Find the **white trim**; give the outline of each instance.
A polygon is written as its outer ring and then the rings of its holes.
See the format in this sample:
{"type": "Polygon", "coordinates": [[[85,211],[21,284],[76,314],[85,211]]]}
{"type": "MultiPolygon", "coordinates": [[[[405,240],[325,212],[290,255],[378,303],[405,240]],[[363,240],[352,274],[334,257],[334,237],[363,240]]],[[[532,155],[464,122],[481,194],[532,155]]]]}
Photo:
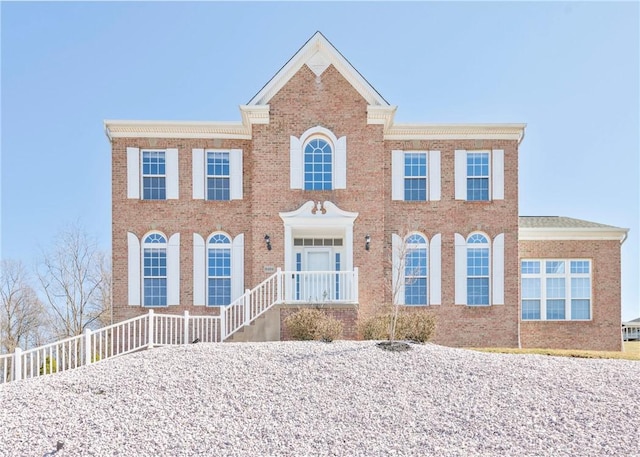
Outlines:
{"type": "Polygon", "coordinates": [[[428,164],[428,183],[429,181],[428,198],[429,201],[439,201],[441,198],[441,160],[440,151],[435,150],[429,151],[428,164]]]}
{"type": "Polygon", "coordinates": [[[206,306],[206,247],[204,238],[197,233],[193,233],[193,306],[206,306]]]}
{"type": "Polygon", "coordinates": [[[441,258],[441,234],[438,233],[433,236],[429,244],[429,269],[428,273],[429,281],[429,304],[434,305],[439,305],[442,303],[441,292],[441,277],[442,273],[441,258]]]}
{"type": "Polygon", "coordinates": [[[128,147],[126,148],[127,160],[127,198],[134,199],[139,199],[140,197],[141,178],[140,171],[140,148],[128,147]]]}
{"type": "Polygon", "coordinates": [[[484,139],[491,140],[514,140],[520,143],[524,137],[524,131],[527,125],[523,123],[517,124],[392,124],[385,131],[384,136],[384,140],[480,140],[484,139]]]}
{"type": "Polygon", "coordinates": [[[131,306],[141,306],[141,246],[140,241],[136,235],[130,232],[127,233],[128,257],[128,304],[131,306]]]}
{"type": "Polygon", "coordinates": [[[167,255],[167,306],[173,306],[180,305],[180,233],[175,233],[168,239],[166,255],[167,255]]]}
{"type": "Polygon", "coordinates": [[[174,148],[169,148],[165,150],[166,175],[166,200],[175,199],[179,199],[179,166],[178,149],[174,148]]]}
{"type": "Polygon", "coordinates": [[[467,200],[467,150],[455,150],[454,157],[455,162],[454,167],[455,191],[455,200],[467,200]]]}
{"type": "Polygon", "coordinates": [[[392,150],[392,200],[397,201],[404,201],[404,151],[400,150],[392,150]]]}
{"type": "Polygon", "coordinates": [[[492,185],[491,200],[504,200],[504,150],[495,149],[491,153],[491,167],[490,174],[492,177],[492,185]]]}
{"type": "Polygon", "coordinates": [[[336,69],[366,101],[370,105],[389,105],[380,95],[336,49],[320,32],[316,32],[302,47],[251,100],[247,105],[263,105],[269,102],[274,95],[299,71],[301,67],[309,62],[312,65],[320,59],[333,65],[336,69]]]}
{"type": "Polygon", "coordinates": [[[296,137],[290,135],[290,189],[302,189],[304,180],[302,142],[296,137]]]}
{"type": "Polygon", "coordinates": [[[499,234],[494,238],[493,245],[490,251],[490,255],[492,259],[492,269],[491,273],[492,285],[492,305],[505,305],[504,290],[504,282],[505,278],[504,271],[504,234],[499,234]]]}
{"type": "Polygon", "coordinates": [[[231,253],[231,302],[232,302],[244,294],[244,234],[240,233],[232,240],[231,253]]]}
{"type": "Polygon", "coordinates": [[[455,281],[455,304],[463,305],[467,305],[467,246],[466,239],[459,233],[454,233],[455,253],[455,273],[454,277],[455,281]]]}
{"type": "Polygon", "coordinates": [[[243,197],[243,153],[242,149],[231,149],[229,152],[229,182],[230,200],[241,200],[243,197]]]}
{"type": "Polygon", "coordinates": [[[394,304],[404,305],[405,301],[405,272],[404,263],[406,259],[403,258],[402,251],[404,242],[398,234],[393,233],[392,236],[392,291],[394,304]]]}
{"type": "Polygon", "coordinates": [[[192,198],[201,200],[205,199],[206,179],[205,177],[206,173],[206,155],[203,148],[192,149],[192,198]]]}
{"type": "Polygon", "coordinates": [[[344,136],[338,138],[335,144],[334,161],[333,172],[334,170],[333,179],[333,185],[334,189],[346,189],[347,181],[347,167],[348,163],[347,158],[347,146],[346,137],[344,136]]]}

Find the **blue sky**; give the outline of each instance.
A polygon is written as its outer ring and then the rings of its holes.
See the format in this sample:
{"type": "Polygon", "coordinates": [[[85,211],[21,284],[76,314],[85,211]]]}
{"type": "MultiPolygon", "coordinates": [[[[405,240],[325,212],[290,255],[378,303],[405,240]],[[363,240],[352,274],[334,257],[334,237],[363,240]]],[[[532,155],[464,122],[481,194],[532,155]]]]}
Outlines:
{"type": "Polygon", "coordinates": [[[316,30],[320,30],[390,103],[398,106],[398,122],[486,123],[523,122],[529,124],[520,151],[520,214],[569,216],[632,229],[623,247],[623,320],[640,316],[638,259],[640,227],[639,3],[397,2],[314,3],[128,2],[1,2],[1,258],[19,259],[32,266],[58,230],[78,220],[103,248],[110,251],[110,145],[103,132],[104,119],[240,121],[238,105],[247,103],[316,30]]]}

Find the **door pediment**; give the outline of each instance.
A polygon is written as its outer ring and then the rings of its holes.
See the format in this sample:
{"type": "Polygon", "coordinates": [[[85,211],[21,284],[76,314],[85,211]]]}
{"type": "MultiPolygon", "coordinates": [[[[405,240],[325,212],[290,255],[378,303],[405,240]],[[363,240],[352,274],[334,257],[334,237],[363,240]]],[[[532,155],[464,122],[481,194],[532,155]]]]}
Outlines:
{"type": "Polygon", "coordinates": [[[320,202],[308,201],[299,208],[293,211],[287,212],[280,212],[279,214],[283,221],[285,226],[296,227],[296,228],[326,226],[341,227],[352,226],[358,215],[358,212],[350,212],[342,210],[336,205],[329,201],[320,202]]]}

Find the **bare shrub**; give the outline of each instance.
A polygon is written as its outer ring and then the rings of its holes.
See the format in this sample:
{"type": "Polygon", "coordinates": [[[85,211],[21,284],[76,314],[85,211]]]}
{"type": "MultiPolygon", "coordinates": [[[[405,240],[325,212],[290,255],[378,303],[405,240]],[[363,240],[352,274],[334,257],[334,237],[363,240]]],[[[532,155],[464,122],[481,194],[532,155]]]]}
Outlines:
{"type": "Polygon", "coordinates": [[[297,340],[320,340],[326,342],[330,342],[342,336],[343,326],[341,322],[318,309],[310,308],[304,308],[285,318],[284,323],[290,334],[292,339],[297,340]]]}
{"type": "Polygon", "coordinates": [[[405,309],[395,314],[395,310],[380,313],[363,320],[360,325],[360,330],[364,340],[392,340],[392,333],[391,329],[394,316],[396,320],[395,337],[394,339],[416,341],[422,343],[430,340],[434,333],[436,325],[436,320],[433,314],[425,310],[414,310],[408,311],[405,309]]]}

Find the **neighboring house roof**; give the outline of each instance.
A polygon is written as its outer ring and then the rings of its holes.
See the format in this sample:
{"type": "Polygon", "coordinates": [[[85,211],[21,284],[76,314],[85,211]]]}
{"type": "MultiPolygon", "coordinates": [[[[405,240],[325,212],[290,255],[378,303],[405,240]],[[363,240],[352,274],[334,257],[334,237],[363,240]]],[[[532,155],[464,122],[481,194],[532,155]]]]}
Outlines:
{"type": "Polygon", "coordinates": [[[640,317],[635,319],[634,319],[630,321],[628,321],[622,324],[632,324],[630,323],[636,324],[636,323],[640,324],[640,317]]]}
{"type": "Polygon", "coordinates": [[[574,218],[559,216],[519,216],[519,240],[566,240],[570,239],[593,240],[619,240],[622,244],[627,237],[628,229],[574,218]]]}

